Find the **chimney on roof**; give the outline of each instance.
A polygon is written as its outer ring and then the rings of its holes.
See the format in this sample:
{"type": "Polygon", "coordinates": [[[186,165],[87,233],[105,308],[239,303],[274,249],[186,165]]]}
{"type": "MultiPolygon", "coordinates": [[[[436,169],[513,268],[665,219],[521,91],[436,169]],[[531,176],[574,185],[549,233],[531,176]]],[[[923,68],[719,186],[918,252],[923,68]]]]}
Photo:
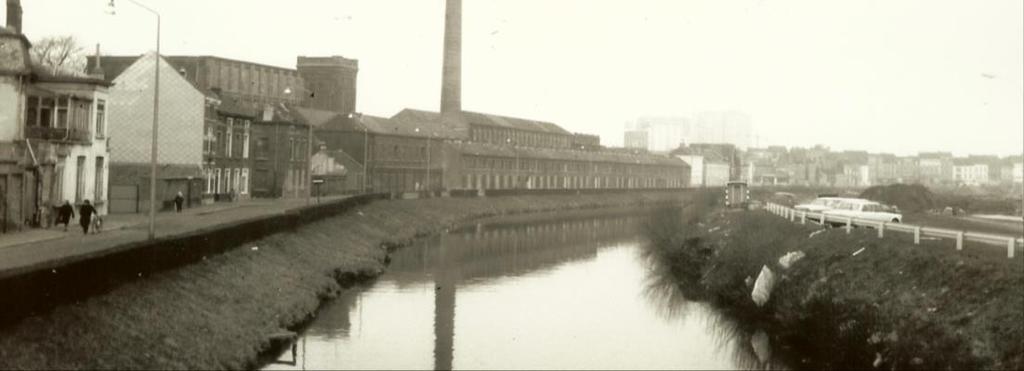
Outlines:
{"type": "Polygon", "coordinates": [[[105,74],[101,64],[101,58],[100,45],[98,42],[95,49],[94,65],[91,71],[88,71],[89,75],[97,77],[101,79],[105,77],[105,74]]]}
{"type": "Polygon", "coordinates": [[[446,0],[443,71],[441,105],[440,109],[442,116],[461,113],[461,18],[462,0],[446,0]]]}
{"type": "Polygon", "coordinates": [[[6,27],[17,33],[22,33],[22,8],[19,0],[7,0],[6,27]]]}

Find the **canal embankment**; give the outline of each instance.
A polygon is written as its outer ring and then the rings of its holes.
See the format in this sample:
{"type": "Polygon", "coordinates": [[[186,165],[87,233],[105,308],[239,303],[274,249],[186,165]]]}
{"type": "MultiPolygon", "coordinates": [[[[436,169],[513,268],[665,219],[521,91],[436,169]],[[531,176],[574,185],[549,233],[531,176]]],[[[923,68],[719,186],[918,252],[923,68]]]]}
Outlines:
{"type": "MultiPolygon", "coordinates": [[[[174,268],[146,270],[140,277],[109,286],[94,281],[112,280],[116,276],[81,277],[84,284],[95,284],[108,288],[35,313],[0,328],[0,369],[125,369],[233,369],[254,367],[258,356],[284,331],[294,329],[312,317],[323,300],[329,299],[351,284],[377,276],[385,269],[388,251],[416,239],[475,219],[489,216],[611,207],[646,207],[678,205],[688,197],[687,192],[655,192],[639,194],[605,194],[570,196],[514,196],[479,198],[445,198],[410,200],[383,200],[353,206],[343,213],[315,221],[311,213],[287,228],[279,229],[269,220],[251,228],[272,228],[273,233],[251,240],[228,233],[219,240],[217,254],[191,254],[193,260],[174,268]]],[[[125,274],[145,267],[111,266],[125,274]]],[[[184,242],[174,249],[182,253],[190,246],[184,242]]],[[[147,264],[165,264],[149,258],[147,264]]]]}
{"type": "Polygon", "coordinates": [[[795,224],[764,211],[734,211],[717,209],[712,199],[681,214],[667,215],[646,229],[652,241],[650,255],[663,271],[672,278],[689,297],[706,301],[753,330],[763,330],[768,334],[776,358],[795,368],[924,369],[1019,369],[1024,367],[1024,300],[1024,265],[1020,259],[1006,259],[1004,250],[976,246],[957,251],[946,241],[922,240],[920,245],[913,244],[912,237],[879,239],[875,230],[859,228],[848,233],[840,228],[795,224]],[[769,288],[766,301],[759,306],[752,297],[756,287],[769,288]]]}

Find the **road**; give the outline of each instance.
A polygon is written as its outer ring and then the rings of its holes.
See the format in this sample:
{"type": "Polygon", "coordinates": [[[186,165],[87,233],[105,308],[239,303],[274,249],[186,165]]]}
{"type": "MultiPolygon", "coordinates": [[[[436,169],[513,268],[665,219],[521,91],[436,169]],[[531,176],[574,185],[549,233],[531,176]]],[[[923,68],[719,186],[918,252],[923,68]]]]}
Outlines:
{"type": "MultiPolygon", "coordinates": [[[[0,236],[0,279],[40,269],[51,269],[72,262],[113,253],[148,238],[148,218],[144,215],[133,214],[129,215],[115,215],[104,217],[106,228],[102,233],[83,235],[75,220],[65,233],[62,227],[43,230],[32,230],[0,236]]],[[[215,226],[264,216],[284,213],[290,210],[305,207],[307,203],[306,199],[280,199],[276,200],[254,200],[210,205],[186,210],[180,213],[167,212],[158,214],[156,218],[156,237],[179,235],[215,226]]],[[[348,196],[322,197],[321,202],[328,202],[342,199],[348,196]]]]}

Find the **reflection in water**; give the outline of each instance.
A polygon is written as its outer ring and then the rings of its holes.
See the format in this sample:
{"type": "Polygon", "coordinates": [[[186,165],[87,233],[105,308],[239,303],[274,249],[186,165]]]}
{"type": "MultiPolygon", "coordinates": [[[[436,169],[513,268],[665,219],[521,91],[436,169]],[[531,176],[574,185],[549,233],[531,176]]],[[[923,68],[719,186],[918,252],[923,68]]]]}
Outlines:
{"type": "MultiPolygon", "coordinates": [[[[637,232],[644,216],[609,216],[509,224],[479,224],[424,239],[394,254],[389,271],[371,286],[342,296],[324,307],[300,341],[297,364],[269,363],[268,369],[378,368],[399,369],[588,368],[679,368],[724,369],[765,367],[753,353],[748,338],[733,325],[703,305],[684,302],[670,286],[651,284],[659,281],[639,254],[637,232]]],[[[286,351],[278,360],[291,361],[292,355],[286,351]]]]}

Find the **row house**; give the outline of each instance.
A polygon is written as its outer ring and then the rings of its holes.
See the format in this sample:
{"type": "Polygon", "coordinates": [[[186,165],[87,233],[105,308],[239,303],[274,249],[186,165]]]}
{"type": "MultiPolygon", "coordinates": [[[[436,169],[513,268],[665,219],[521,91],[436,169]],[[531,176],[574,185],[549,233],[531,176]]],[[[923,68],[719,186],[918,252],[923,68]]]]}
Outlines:
{"type": "Polygon", "coordinates": [[[253,123],[256,117],[254,110],[237,103],[231,97],[221,98],[215,90],[206,100],[205,125],[203,140],[203,175],[205,179],[204,195],[207,201],[231,201],[251,198],[250,182],[252,169],[251,150],[253,123]]]}
{"type": "Polygon", "coordinates": [[[989,184],[989,165],[976,162],[969,159],[963,159],[957,158],[952,161],[952,181],[957,185],[964,185],[973,186],[989,184]]]}
{"type": "Polygon", "coordinates": [[[105,188],[109,155],[107,147],[107,108],[109,104],[108,85],[100,79],[82,76],[55,75],[50,71],[35,67],[30,63],[29,55],[32,45],[21,32],[20,2],[8,1],[8,27],[0,27],[0,82],[0,232],[4,233],[34,226],[47,226],[51,220],[53,207],[66,201],[79,204],[87,200],[96,201],[99,213],[105,214],[107,209],[105,188]]]}

